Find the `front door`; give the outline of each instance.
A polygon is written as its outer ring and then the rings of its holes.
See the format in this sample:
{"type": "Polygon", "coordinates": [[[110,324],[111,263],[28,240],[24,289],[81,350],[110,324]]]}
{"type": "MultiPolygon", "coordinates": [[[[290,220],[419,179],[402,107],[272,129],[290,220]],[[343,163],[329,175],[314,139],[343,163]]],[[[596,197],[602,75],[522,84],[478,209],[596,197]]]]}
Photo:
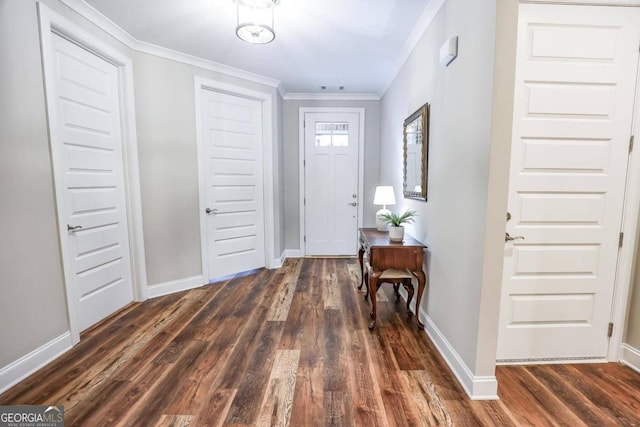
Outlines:
{"type": "Polygon", "coordinates": [[[357,247],[358,209],[359,198],[358,191],[358,156],[360,140],[359,113],[322,113],[306,113],[304,117],[305,153],[305,183],[304,200],[305,234],[304,239],[306,255],[316,256],[331,255],[355,255],[357,247]]]}
{"type": "Polygon", "coordinates": [[[602,359],[607,357],[608,332],[616,272],[632,120],[640,34],[640,8],[520,4],[509,198],[506,232],[515,240],[506,241],[498,352],[498,359],[503,361],[552,359],[602,359]]]}
{"type": "Polygon", "coordinates": [[[201,88],[203,152],[205,160],[206,206],[202,207],[206,216],[206,245],[208,264],[209,280],[220,277],[265,266],[262,145],[263,139],[262,106],[260,101],[201,88]]]}
{"type": "Polygon", "coordinates": [[[52,35],[53,55],[50,63],[54,66],[46,69],[53,87],[47,87],[47,96],[54,111],[50,111],[50,127],[56,179],[59,218],[65,231],[61,237],[65,268],[72,271],[66,275],[73,283],[67,283],[68,298],[80,332],[131,302],[133,298],[124,182],[119,73],[117,66],[57,35],[52,35]]]}

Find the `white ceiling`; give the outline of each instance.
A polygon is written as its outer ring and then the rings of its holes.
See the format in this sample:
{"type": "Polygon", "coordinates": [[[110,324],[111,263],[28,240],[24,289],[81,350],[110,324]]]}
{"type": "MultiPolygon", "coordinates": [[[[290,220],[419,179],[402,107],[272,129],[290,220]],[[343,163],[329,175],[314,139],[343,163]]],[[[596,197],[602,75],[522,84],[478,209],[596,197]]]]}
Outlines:
{"type": "Polygon", "coordinates": [[[382,95],[422,32],[429,5],[437,0],[281,0],[275,9],[275,41],[265,45],[250,45],[235,36],[236,6],[233,0],[86,0],[84,1],[138,40],[265,76],[280,81],[283,93],[310,93],[339,92],[336,86],[345,86],[344,93],[365,93],[382,95]],[[329,90],[321,91],[320,85],[327,85],[329,90]]]}

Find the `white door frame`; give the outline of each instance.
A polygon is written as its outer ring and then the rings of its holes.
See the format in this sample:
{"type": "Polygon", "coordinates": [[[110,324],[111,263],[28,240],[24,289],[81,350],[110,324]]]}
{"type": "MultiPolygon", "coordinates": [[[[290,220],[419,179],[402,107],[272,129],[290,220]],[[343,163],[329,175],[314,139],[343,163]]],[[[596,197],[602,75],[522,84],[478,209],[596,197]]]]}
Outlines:
{"type": "MultiPolygon", "coordinates": [[[[614,325],[613,332],[609,342],[608,361],[619,361],[623,353],[622,348],[626,326],[627,311],[634,271],[638,226],[638,220],[640,213],[640,186],[628,184],[640,182],[640,147],[637,143],[629,155],[626,185],[623,208],[622,231],[624,235],[623,245],[619,252],[614,289],[614,296],[611,319],[614,325]]],[[[632,127],[629,131],[631,135],[635,135],[636,139],[640,138],[640,54],[637,64],[637,74],[635,92],[635,101],[632,127]]]]}
{"type": "Polygon", "coordinates": [[[306,244],[304,240],[306,223],[304,199],[305,197],[305,128],[304,126],[305,114],[310,113],[357,113],[359,117],[359,131],[358,166],[358,199],[357,218],[359,228],[363,223],[363,210],[364,166],[365,124],[365,108],[327,107],[299,107],[299,114],[299,200],[300,234],[299,238],[300,244],[300,257],[306,256],[306,244]]]}
{"type": "MultiPolygon", "coordinates": [[[[640,182],[640,146],[636,145],[629,157],[623,209],[622,230],[624,234],[624,243],[618,254],[611,320],[614,324],[612,335],[609,341],[607,361],[612,362],[619,362],[623,353],[623,344],[629,300],[634,271],[636,242],[639,224],[638,220],[640,213],[640,186],[628,185],[629,182],[640,182]]],[[[579,0],[571,3],[576,7],[585,6],[640,6],[640,1],[634,0],[615,1],[597,0],[579,0]]],[[[638,73],[636,81],[636,87],[633,123],[630,135],[640,136],[640,57],[638,63],[638,73]]],[[[529,3],[566,4],[557,0],[520,0],[520,4],[529,3]]],[[[625,9],[621,8],[622,13],[625,9]]]]}
{"type": "Polygon", "coordinates": [[[59,240],[62,259],[70,331],[73,344],[77,344],[80,340],[78,318],[76,303],[77,299],[76,290],[73,286],[73,276],[70,259],[66,251],[68,235],[64,214],[60,201],[64,200],[64,178],[59,167],[62,163],[59,150],[53,148],[60,143],[58,132],[51,123],[57,123],[56,116],[55,100],[49,93],[55,85],[53,74],[53,36],[58,35],[109,62],[117,67],[119,75],[120,91],[120,109],[122,129],[123,167],[124,174],[126,206],[131,263],[131,272],[134,300],[142,301],[148,298],[140,189],[138,155],[133,85],[132,62],[130,58],[122,54],[67,19],[38,2],[47,112],[48,118],[55,192],[59,240]]]}
{"type": "Polygon", "coordinates": [[[201,250],[202,274],[205,281],[209,280],[209,273],[205,207],[206,209],[206,168],[203,148],[204,138],[202,134],[201,103],[201,90],[211,90],[255,100],[261,102],[262,120],[263,167],[264,211],[264,228],[265,264],[266,268],[276,268],[280,266],[280,259],[275,257],[274,252],[274,196],[273,187],[274,183],[273,172],[273,130],[272,95],[231,84],[225,83],[202,77],[195,76],[195,109],[198,164],[200,232],[201,250]]]}

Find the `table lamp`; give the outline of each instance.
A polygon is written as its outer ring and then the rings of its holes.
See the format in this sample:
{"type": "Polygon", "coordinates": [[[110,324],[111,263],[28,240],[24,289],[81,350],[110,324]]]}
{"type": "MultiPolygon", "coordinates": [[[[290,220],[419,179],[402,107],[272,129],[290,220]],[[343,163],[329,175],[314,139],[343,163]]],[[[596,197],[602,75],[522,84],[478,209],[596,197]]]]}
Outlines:
{"type": "Polygon", "coordinates": [[[381,220],[379,217],[382,214],[389,214],[390,212],[386,207],[386,205],[394,205],[396,202],[394,194],[393,186],[377,186],[375,192],[373,204],[376,205],[382,205],[383,207],[376,212],[376,224],[377,230],[382,231],[387,231],[387,223],[381,220]]]}

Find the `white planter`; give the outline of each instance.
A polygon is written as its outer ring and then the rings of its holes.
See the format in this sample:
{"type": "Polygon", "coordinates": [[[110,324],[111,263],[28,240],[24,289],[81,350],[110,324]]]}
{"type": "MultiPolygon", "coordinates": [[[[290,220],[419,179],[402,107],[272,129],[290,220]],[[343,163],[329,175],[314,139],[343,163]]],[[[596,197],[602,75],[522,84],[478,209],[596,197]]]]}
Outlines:
{"type": "Polygon", "coordinates": [[[389,238],[391,242],[402,242],[404,237],[404,227],[402,226],[394,227],[396,226],[389,226],[389,238]]]}

